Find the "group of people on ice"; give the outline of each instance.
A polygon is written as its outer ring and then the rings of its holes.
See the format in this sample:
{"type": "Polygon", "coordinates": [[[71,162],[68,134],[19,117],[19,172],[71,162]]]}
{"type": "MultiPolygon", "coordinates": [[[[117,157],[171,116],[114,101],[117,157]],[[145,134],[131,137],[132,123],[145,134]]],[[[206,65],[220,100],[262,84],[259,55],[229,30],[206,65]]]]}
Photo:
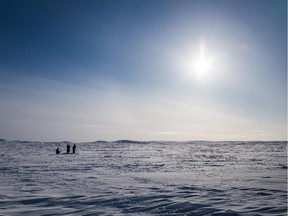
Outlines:
{"type": "MultiPolygon", "coordinates": [[[[70,154],[70,146],[68,143],[66,149],[66,154],[70,154]]],[[[74,144],[72,148],[72,154],[75,154],[76,150],[76,145],[74,144]]],[[[57,146],[56,153],[56,154],[60,154],[60,151],[58,147],[57,146]]]]}

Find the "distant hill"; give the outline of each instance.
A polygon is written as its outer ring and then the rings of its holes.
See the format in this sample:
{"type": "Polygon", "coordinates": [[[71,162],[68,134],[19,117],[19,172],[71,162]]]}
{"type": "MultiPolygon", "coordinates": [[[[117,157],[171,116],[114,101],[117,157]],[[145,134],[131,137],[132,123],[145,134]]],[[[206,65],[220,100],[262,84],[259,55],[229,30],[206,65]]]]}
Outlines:
{"type": "Polygon", "coordinates": [[[97,141],[90,142],[94,144],[101,143],[109,143],[107,141],[99,140],[97,141]]]}
{"type": "Polygon", "coordinates": [[[118,143],[134,144],[146,144],[150,142],[140,141],[126,140],[118,140],[113,142],[118,143]]]}

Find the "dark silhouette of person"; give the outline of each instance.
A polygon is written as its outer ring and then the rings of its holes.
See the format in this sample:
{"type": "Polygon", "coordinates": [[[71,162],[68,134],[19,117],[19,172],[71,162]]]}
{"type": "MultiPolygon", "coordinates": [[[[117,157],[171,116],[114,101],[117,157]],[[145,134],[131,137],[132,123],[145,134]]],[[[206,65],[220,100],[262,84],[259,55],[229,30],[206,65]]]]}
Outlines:
{"type": "Polygon", "coordinates": [[[73,154],[75,154],[76,149],[76,145],[74,143],[72,150],[73,154]]]}
{"type": "Polygon", "coordinates": [[[70,152],[70,146],[71,145],[67,144],[67,154],[71,153],[70,152]]]}
{"type": "Polygon", "coordinates": [[[56,150],[56,154],[60,154],[60,151],[58,147],[56,150]]]}

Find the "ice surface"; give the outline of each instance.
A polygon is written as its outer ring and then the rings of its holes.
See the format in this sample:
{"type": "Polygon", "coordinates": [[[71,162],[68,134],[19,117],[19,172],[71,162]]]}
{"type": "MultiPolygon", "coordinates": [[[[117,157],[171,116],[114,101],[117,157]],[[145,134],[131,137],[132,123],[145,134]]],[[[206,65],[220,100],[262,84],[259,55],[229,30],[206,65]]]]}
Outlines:
{"type": "Polygon", "coordinates": [[[52,143],[9,141],[1,140],[0,145],[1,149],[0,166],[0,215],[126,215],[239,215],[287,215],[287,142],[139,142],[124,141],[120,142],[109,142],[77,143],[76,155],[54,154],[57,147],[64,152],[67,142],[52,143]]]}

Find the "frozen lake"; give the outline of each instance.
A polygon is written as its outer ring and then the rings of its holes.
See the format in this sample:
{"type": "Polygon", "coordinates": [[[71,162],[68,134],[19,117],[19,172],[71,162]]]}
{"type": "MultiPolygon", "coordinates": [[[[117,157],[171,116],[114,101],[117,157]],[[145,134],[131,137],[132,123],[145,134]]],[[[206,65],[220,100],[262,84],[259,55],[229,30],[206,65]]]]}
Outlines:
{"type": "Polygon", "coordinates": [[[265,215],[287,215],[287,142],[149,142],[145,143],[135,142],[111,142],[77,143],[76,155],[61,154],[56,156],[55,151],[58,146],[64,153],[67,143],[4,141],[0,143],[1,148],[0,167],[0,215],[130,215],[265,215]]]}

